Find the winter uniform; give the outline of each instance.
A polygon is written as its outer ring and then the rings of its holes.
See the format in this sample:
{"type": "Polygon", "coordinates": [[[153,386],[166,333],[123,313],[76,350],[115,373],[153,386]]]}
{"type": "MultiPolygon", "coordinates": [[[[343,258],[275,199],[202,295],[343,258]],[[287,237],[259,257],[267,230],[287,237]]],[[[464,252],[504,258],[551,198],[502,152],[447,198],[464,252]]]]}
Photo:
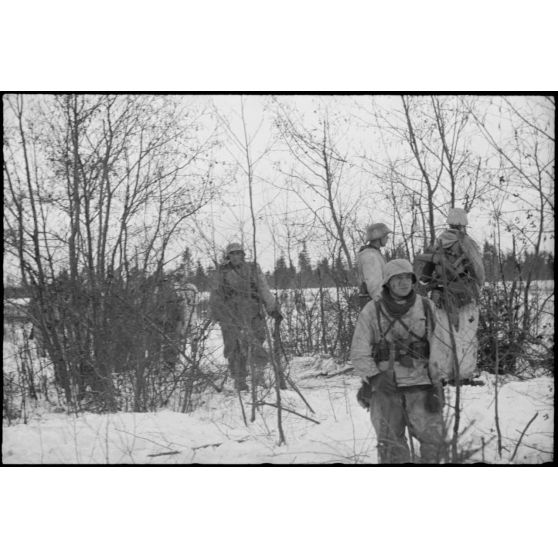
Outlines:
{"type": "Polygon", "coordinates": [[[406,425],[419,441],[422,463],[438,463],[443,454],[444,440],[442,415],[443,395],[439,380],[429,369],[429,344],[434,340],[434,330],[436,326],[434,305],[427,299],[416,294],[414,288],[403,304],[399,305],[392,296],[387,286],[391,278],[402,273],[413,273],[411,264],[405,260],[396,259],[386,264],[382,294],[379,300],[369,302],[360,313],[353,337],[351,349],[351,361],[357,373],[371,385],[370,417],[378,439],[379,463],[401,463],[411,461],[405,433],[406,425]]]}
{"type": "MultiPolygon", "coordinates": [[[[256,263],[242,261],[237,267],[228,261],[218,269],[216,286],[210,296],[211,317],[220,323],[224,342],[224,356],[228,359],[231,373],[239,389],[245,389],[246,384],[248,357],[251,352],[253,362],[259,375],[270,359],[263,345],[266,337],[264,319],[261,307],[264,306],[269,314],[277,318],[281,316],[277,303],[270,291],[264,276],[256,263]]],[[[229,246],[228,252],[232,251],[229,246]]]]}
{"type": "Polygon", "coordinates": [[[456,379],[458,365],[460,381],[472,379],[476,372],[478,346],[477,333],[479,318],[478,300],[485,277],[481,254],[477,245],[463,230],[455,227],[465,227],[467,223],[466,213],[460,208],[451,208],[448,214],[447,223],[454,228],[447,229],[436,239],[432,252],[431,264],[426,266],[422,274],[421,280],[429,282],[428,287],[432,292],[432,299],[436,302],[439,328],[437,338],[431,347],[434,365],[445,379],[452,381],[456,379]],[[453,360],[455,351],[457,363],[453,360]]]}
{"type": "Polygon", "coordinates": [[[382,223],[378,223],[369,226],[367,230],[367,237],[368,243],[361,247],[357,255],[357,274],[359,285],[359,301],[361,310],[365,306],[368,301],[377,299],[380,295],[382,286],[383,272],[386,262],[378,246],[373,244],[378,240],[392,232],[387,226],[382,223]]]}

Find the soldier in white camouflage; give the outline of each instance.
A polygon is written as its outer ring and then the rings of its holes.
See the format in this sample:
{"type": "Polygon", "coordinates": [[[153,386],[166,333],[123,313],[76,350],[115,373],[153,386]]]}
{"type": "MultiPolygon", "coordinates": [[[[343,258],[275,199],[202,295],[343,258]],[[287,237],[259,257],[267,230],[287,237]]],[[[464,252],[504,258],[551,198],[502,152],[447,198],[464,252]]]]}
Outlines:
{"type": "Polygon", "coordinates": [[[442,411],[444,403],[443,389],[440,380],[431,370],[429,364],[429,348],[435,336],[436,323],[434,306],[430,300],[415,293],[417,280],[409,261],[402,259],[395,259],[386,264],[381,295],[377,300],[369,302],[360,313],[353,337],[351,349],[351,360],[357,374],[370,385],[371,395],[369,409],[372,424],[377,435],[379,463],[410,463],[411,458],[405,433],[406,427],[419,442],[421,463],[438,463],[445,456],[445,444],[442,411]]]}
{"type": "Polygon", "coordinates": [[[447,217],[448,228],[440,234],[427,254],[417,257],[415,268],[419,274],[419,279],[425,285],[437,307],[437,317],[439,328],[437,339],[432,348],[436,363],[440,363],[440,373],[444,375],[444,379],[453,383],[459,378],[460,383],[466,383],[472,380],[477,373],[477,359],[478,347],[477,332],[479,320],[479,296],[486,277],[479,247],[466,231],[468,221],[466,212],[460,208],[450,208],[447,217]]]}
{"type": "MultiPolygon", "coordinates": [[[[376,223],[368,226],[366,232],[366,237],[367,243],[361,247],[357,255],[357,274],[359,285],[359,291],[358,298],[360,310],[362,310],[369,301],[379,298],[382,289],[383,279],[383,274],[386,263],[384,256],[381,252],[381,248],[386,246],[388,240],[388,236],[392,231],[383,223],[376,223]]],[[[368,407],[371,396],[370,386],[364,380],[357,394],[357,399],[362,406],[368,407]]]]}
{"type": "Polygon", "coordinates": [[[357,255],[357,272],[359,284],[359,302],[361,310],[365,306],[368,301],[378,298],[381,292],[384,266],[386,262],[384,257],[381,252],[381,248],[387,244],[388,236],[392,231],[383,223],[376,223],[367,227],[366,236],[367,243],[361,247],[357,255]]]}

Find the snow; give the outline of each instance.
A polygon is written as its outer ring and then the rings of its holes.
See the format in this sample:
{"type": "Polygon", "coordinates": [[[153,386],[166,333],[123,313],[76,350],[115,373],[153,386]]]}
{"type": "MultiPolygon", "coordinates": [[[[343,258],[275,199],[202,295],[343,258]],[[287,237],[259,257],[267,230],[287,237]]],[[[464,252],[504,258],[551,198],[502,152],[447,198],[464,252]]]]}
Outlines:
{"type": "MultiPolygon", "coordinates": [[[[320,424],[283,412],[283,424],[287,444],[278,445],[277,412],[271,405],[259,408],[254,422],[250,422],[250,394],[242,394],[248,425],[244,424],[238,396],[228,382],[223,393],[206,393],[195,412],[187,414],[164,410],[154,413],[132,413],[67,415],[37,408],[26,424],[3,425],[2,461],[7,464],[170,464],[327,463],[377,463],[375,436],[367,413],[357,404],[355,395],[360,382],[348,369],[325,357],[302,357],[291,360],[290,375],[314,411],[312,414],[294,390],[282,391],[283,406],[312,419],[320,424]]],[[[503,447],[502,456],[498,456],[494,418],[494,377],[484,374],[485,386],[465,386],[460,390],[463,404],[461,424],[466,430],[459,445],[478,449],[468,462],[482,461],[493,463],[509,463],[522,431],[537,411],[539,415],[528,428],[512,463],[541,463],[553,459],[553,378],[544,376],[521,382],[499,377],[499,409],[503,447]]],[[[275,393],[271,390],[264,400],[274,404],[275,393]]],[[[452,400],[455,389],[447,387],[447,399],[452,400]]]]}
{"type": "MultiPolygon", "coordinates": [[[[503,449],[501,458],[497,453],[497,431],[495,421],[495,376],[484,373],[482,376],[485,386],[462,386],[461,390],[463,427],[471,425],[460,441],[462,445],[469,444],[476,448],[481,447],[484,439],[486,445],[484,461],[495,463],[509,463],[522,432],[536,413],[539,413],[527,430],[513,460],[514,464],[536,464],[551,461],[553,457],[554,417],[554,380],[548,376],[543,376],[524,381],[500,377],[497,382],[501,384],[498,389],[498,410],[503,449]]],[[[482,448],[475,456],[475,460],[482,460],[482,448]]]]}
{"type": "MultiPolygon", "coordinates": [[[[282,391],[283,406],[318,423],[287,412],[282,413],[286,444],[278,445],[277,410],[270,406],[258,407],[255,422],[250,422],[250,393],[243,393],[242,398],[247,420],[244,425],[239,399],[228,379],[222,394],[209,390],[202,395],[193,413],[183,414],[166,408],[155,413],[67,414],[61,409],[44,403],[31,407],[28,400],[23,419],[11,423],[3,419],[2,461],[7,464],[166,464],[329,463],[377,463],[376,440],[368,414],[357,404],[356,395],[360,382],[347,364],[339,364],[325,355],[292,358],[287,372],[312,408],[313,414],[294,390],[282,391]]],[[[534,370],[531,379],[523,381],[507,376],[498,377],[498,409],[502,448],[499,455],[495,417],[495,376],[482,372],[483,386],[462,386],[459,448],[472,451],[466,462],[537,464],[552,461],[554,453],[554,379],[542,370],[534,370]],[[533,418],[520,442],[521,434],[533,418]]],[[[29,334],[30,324],[4,324],[3,371],[5,379],[17,378],[17,363],[24,330],[29,334]]],[[[209,335],[203,366],[218,372],[226,367],[219,328],[214,326],[209,335]]],[[[31,350],[38,379],[52,375],[47,359],[41,359],[31,350]]],[[[452,432],[452,407],[456,388],[447,387],[445,415],[448,431],[452,432]]],[[[553,335],[553,312],[543,317],[549,325],[544,335],[553,335]]],[[[269,389],[264,401],[275,404],[275,392],[269,389]]]]}

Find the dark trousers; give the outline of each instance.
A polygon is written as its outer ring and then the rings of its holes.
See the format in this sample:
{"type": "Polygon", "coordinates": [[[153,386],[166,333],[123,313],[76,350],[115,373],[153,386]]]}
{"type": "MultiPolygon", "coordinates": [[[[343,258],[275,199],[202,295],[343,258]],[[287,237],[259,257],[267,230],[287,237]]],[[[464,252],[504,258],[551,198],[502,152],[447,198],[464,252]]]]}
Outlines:
{"type": "Polygon", "coordinates": [[[248,359],[250,353],[253,364],[257,371],[261,371],[269,361],[269,356],[263,345],[266,335],[263,320],[260,316],[254,316],[248,324],[225,322],[221,323],[224,345],[224,356],[227,358],[232,377],[236,379],[243,379],[247,377],[249,364],[248,359]]]}
{"type": "Polygon", "coordinates": [[[378,439],[378,462],[383,464],[388,463],[394,464],[411,462],[411,458],[404,428],[409,427],[412,436],[419,440],[421,463],[439,463],[445,454],[445,444],[442,411],[434,412],[428,409],[427,398],[432,396],[433,388],[429,386],[415,386],[417,387],[398,388],[395,394],[389,394],[377,391],[372,392],[370,412],[371,420],[378,439]]]}

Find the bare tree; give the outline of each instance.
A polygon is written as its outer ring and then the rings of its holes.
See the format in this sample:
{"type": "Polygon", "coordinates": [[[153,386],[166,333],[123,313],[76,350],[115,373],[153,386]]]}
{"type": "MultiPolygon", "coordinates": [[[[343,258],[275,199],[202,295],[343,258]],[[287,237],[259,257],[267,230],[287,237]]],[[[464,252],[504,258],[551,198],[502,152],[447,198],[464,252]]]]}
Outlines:
{"type": "MultiPolygon", "coordinates": [[[[128,292],[138,274],[154,274],[155,287],[163,275],[168,251],[187,220],[210,200],[213,192],[202,155],[214,142],[210,135],[200,141],[192,134],[196,115],[178,99],[145,96],[87,95],[37,96],[6,96],[6,130],[4,176],[6,183],[4,228],[13,240],[6,248],[18,263],[23,283],[31,289],[34,306],[33,318],[53,361],[57,379],[64,387],[66,401],[75,408],[88,390],[98,394],[107,410],[117,408],[115,383],[119,362],[111,352],[115,288],[118,284],[128,292]]],[[[147,316],[135,316],[139,345],[149,337],[147,316]]],[[[159,288],[133,295],[143,297],[143,310],[154,304],[159,288]]],[[[138,391],[143,391],[145,378],[136,366],[138,391]]]]}
{"type": "Polygon", "coordinates": [[[283,168],[282,172],[287,179],[287,185],[298,197],[308,209],[319,226],[333,242],[333,251],[338,246],[345,259],[350,270],[353,266],[352,248],[347,224],[358,203],[358,196],[341,195],[341,191],[347,192],[345,181],[348,168],[347,152],[341,153],[335,143],[332,123],[327,108],[319,119],[319,125],[313,130],[306,127],[292,110],[282,103],[276,102],[277,114],[276,125],[280,135],[294,161],[288,168],[283,168]]]}
{"type": "Polygon", "coordinates": [[[423,244],[420,249],[433,242],[436,235],[436,217],[446,214],[446,208],[461,205],[468,211],[480,202],[489,190],[490,184],[483,172],[482,159],[474,150],[475,130],[470,112],[476,106],[472,99],[468,105],[463,105],[458,97],[432,96],[402,96],[400,109],[395,103],[387,109],[374,100],[370,108],[361,106],[367,116],[366,125],[377,132],[384,152],[383,159],[378,153],[365,155],[361,166],[378,180],[390,185],[390,194],[387,198],[397,218],[396,226],[402,235],[406,250],[410,250],[414,257],[416,232],[422,227],[423,244]]]}
{"type": "MultiPolygon", "coordinates": [[[[523,254],[530,249],[535,256],[539,256],[544,242],[555,234],[554,226],[555,140],[552,125],[555,108],[554,99],[541,97],[522,99],[521,108],[517,107],[515,102],[505,97],[497,101],[498,116],[508,128],[507,133],[503,138],[497,138],[490,125],[490,106],[483,112],[470,108],[470,113],[483,136],[494,150],[499,161],[498,172],[494,177],[492,184],[496,196],[506,197],[514,203],[502,207],[498,216],[507,230],[518,240],[520,246],[519,255],[523,254]],[[521,208],[524,212],[517,212],[521,208]]],[[[533,278],[534,268],[527,268],[522,275],[523,285],[523,331],[528,332],[531,319],[529,295],[533,278]]]]}

